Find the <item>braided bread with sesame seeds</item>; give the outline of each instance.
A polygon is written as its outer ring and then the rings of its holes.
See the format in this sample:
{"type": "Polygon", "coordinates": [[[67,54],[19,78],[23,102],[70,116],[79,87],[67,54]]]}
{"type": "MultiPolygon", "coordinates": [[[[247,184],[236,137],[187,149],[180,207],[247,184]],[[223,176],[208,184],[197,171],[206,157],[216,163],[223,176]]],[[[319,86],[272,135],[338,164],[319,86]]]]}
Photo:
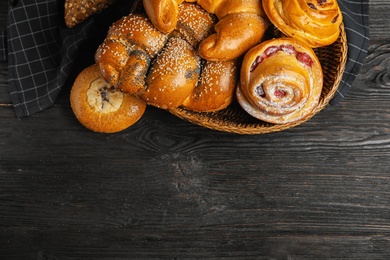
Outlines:
{"type": "Polygon", "coordinates": [[[197,48],[202,41],[212,33],[216,21],[215,16],[209,13],[196,3],[184,3],[179,6],[179,15],[175,30],[169,34],[165,34],[156,29],[146,15],[140,14],[131,14],[117,21],[111,26],[105,39],[95,53],[95,60],[100,69],[103,78],[108,82],[125,93],[133,93],[150,105],[165,109],[172,109],[183,106],[190,110],[207,112],[220,110],[226,108],[232,101],[238,78],[238,59],[220,62],[205,60],[198,55],[197,48]]]}
{"type": "Polygon", "coordinates": [[[144,8],[151,22],[155,25],[157,29],[165,33],[170,33],[175,29],[179,18],[179,6],[185,2],[195,2],[201,6],[208,12],[215,15],[219,20],[214,29],[216,31],[201,42],[198,48],[199,55],[203,58],[209,60],[218,61],[234,59],[241,56],[252,47],[259,43],[269,25],[268,20],[261,6],[261,1],[257,0],[162,0],[143,0],[144,8]]]}

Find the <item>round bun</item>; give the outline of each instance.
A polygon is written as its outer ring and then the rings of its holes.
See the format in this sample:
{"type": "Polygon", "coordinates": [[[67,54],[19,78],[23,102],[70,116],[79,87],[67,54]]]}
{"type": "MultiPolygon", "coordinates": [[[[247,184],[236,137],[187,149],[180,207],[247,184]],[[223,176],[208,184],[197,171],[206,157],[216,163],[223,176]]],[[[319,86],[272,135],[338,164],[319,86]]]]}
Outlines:
{"type": "Polygon", "coordinates": [[[306,118],[318,104],[322,89],[323,83],[323,75],[321,66],[319,61],[313,50],[305,43],[293,38],[280,38],[263,42],[250,50],[244,57],[240,74],[240,83],[237,88],[237,99],[244,110],[254,117],[264,121],[276,124],[283,124],[297,121],[306,118]]]}
{"type": "Polygon", "coordinates": [[[340,34],[340,25],[342,22],[342,14],[338,4],[337,0],[313,0],[303,1],[293,0],[289,1],[277,0],[262,0],[263,7],[270,21],[282,32],[287,36],[299,39],[314,48],[329,45],[335,42],[338,38],[340,34]]]}
{"type": "Polygon", "coordinates": [[[99,67],[94,64],[82,71],[77,77],[71,90],[70,97],[70,101],[72,109],[76,117],[82,125],[91,130],[96,132],[107,133],[112,133],[121,131],[135,124],[143,115],[146,108],[146,103],[133,95],[124,93],[115,88],[104,80],[100,73],[99,67]]]}

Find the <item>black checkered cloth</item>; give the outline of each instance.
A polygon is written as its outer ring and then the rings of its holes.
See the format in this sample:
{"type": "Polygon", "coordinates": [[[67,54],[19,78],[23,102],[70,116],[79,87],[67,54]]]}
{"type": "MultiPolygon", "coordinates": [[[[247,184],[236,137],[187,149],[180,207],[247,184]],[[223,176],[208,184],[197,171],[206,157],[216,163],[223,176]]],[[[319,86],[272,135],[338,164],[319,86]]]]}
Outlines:
{"type": "MultiPolygon", "coordinates": [[[[128,14],[133,4],[132,1],[126,0],[120,1],[100,13],[95,15],[80,25],[72,29],[68,29],[64,24],[63,13],[64,0],[49,0],[45,1],[35,0],[18,0],[9,6],[7,28],[3,28],[0,38],[0,60],[4,61],[8,60],[9,68],[9,90],[17,117],[21,118],[41,111],[53,105],[72,72],[75,63],[83,45],[104,39],[96,36],[106,32],[111,23],[122,16],[128,14]]],[[[357,0],[353,1],[340,0],[339,4],[344,16],[344,20],[349,48],[346,69],[335,97],[331,100],[331,104],[336,104],[346,95],[359,71],[367,52],[369,41],[369,23],[368,19],[369,9],[368,0],[357,0]]]]}

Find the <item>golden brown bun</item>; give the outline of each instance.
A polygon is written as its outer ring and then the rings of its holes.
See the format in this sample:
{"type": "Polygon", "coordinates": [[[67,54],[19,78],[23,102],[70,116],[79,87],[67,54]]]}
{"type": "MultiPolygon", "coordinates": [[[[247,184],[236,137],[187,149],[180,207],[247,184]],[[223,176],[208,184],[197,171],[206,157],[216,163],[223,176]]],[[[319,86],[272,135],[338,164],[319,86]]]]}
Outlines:
{"type": "Polygon", "coordinates": [[[144,79],[151,60],[161,49],[164,46],[167,39],[167,35],[163,34],[157,30],[145,16],[137,14],[131,14],[117,21],[111,26],[105,39],[95,53],[95,62],[99,65],[102,75],[106,81],[128,93],[134,93],[144,86],[144,79]]]}
{"type": "Polygon", "coordinates": [[[234,91],[238,80],[238,76],[237,74],[239,65],[237,60],[232,60],[228,61],[205,61],[205,65],[203,67],[200,81],[189,97],[184,102],[182,106],[189,110],[201,112],[210,112],[222,110],[231,104],[234,95],[234,91]]]}
{"type": "Polygon", "coordinates": [[[150,68],[150,72],[146,79],[146,91],[141,91],[138,93],[141,98],[149,104],[164,109],[178,108],[194,89],[198,81],[200,70],[200,59],[197,55],[193,47],[189,45],[186,41],[180,38],[173,37],[169,39],[168,43],[157,57],[155,61],[150,68]]]}
{"type": "Polygon", "coordinates": [[[280,38],[263,42],[248,51],[243,60],[240,75],[240,83],[237,88],[237,99],[244,110],[254,117],[267,122],[278,124],[291,123],[306,118],[310,113],[318,104],[322,89],[323,83],[323,75],[321,66],[317,57],[311,48],[305,43],[293,38],[280,38]]]}
{"type": "Polygon", "coordinates": [[[212,34],[214,26],[217,21],[214,15],[211,14],[206,11],[200,6],[196,4],[192,3],[184,3],[179,6],[179,15],[177,25],[174,31],[174,34],[184,39],[197,49],[199,43],[211,34],[212,34]]]}
{"type": "Polygon", "coordinates": [[[131,94],[122,93],[104,80],[97,65],[93,65],[83,70],[77,77],[71,90],[70,99],[72,109],[76,117],[82,125],[91,130],[96,132],[107,133],[112,133],[121,131],[136,123],[140,119],[144,112],[147,104],[131,94]]]}
{"type": "Polygon", "coordinates": [[[66,0],[64,6],[64,15],[65,23],[68,28],[72,28],[79,24],[83,22],[92,15],[101,11],[108,7],[110,5],[117,1],[115,0],[66,0]]]}
{"type": "Polygon", "coordinates": [[[329,45],[336,41],[340,33],[340,25],[342,22],[342,14],[336,0],[317,1],[319,0],[297,1],[269,0],[263,0],[262,2],[264,10],[272,23],[283,33],[288,36],[293,37],[305,42],[314,48],[329,45]]]}
{"type": "MultiPolygon", "coordinates": [[[[216,34],[211,35],[202,42],[199,47],[199,53],[202,58],[215,61],[235,59],[241,56],[251,47],[258,43],[263,36],[268,25],[267,18],[265,18],[264,11],[259,0],[222,0],[218,1],[206,0],[189,0],[185,2],[195,2],[201,6],[208,12],[217,16],[219,20],[215,28],[216,34]]],[[[175,29],[179,16],[179,6],[184,0],[143,0],[144,7],[148,16],[157,29],[165,33],[170,33],[175,29]]]]}
{"type": "Polygon", "coordinates": [[[196,48],[200,42],[212,33],[216,21],[215,17],[195,3],[184,3],[179,6],[179,16],[176,29],[169,34],[164,34],[157,30],[146,16],[142,14],[131,14],[114,23],[110,29],[105,40],[99,47],[95,54],[95,60],[99,67],[102,75],[109,83],[126,93],[134,93],[150,105],[165,109],[172,109],[182,106],[184,102],[198,111],[213,111],[225,108],[232,100],[233,89],[236,84],[239,64],[236,59],[228,62],[213,62],[202,59],[197,52],[196,48]],[[197,85],[198,93],[205,92],[212,87],[212,91],[200,98],[193,92],[197,85]],[[194,100],[187,99],[191,94],[194,100]],[[205,67],[200,64],[207,64],[205,67]]]}

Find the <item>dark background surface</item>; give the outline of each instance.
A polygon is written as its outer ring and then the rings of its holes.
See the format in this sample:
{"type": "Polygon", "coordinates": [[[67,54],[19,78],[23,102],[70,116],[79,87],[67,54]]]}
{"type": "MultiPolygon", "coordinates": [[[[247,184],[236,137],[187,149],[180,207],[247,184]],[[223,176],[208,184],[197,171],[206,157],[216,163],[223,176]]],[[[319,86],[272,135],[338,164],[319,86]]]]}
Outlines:
{"type": "MultiPolygon", "coordinates": [[[[76,259],[182,258],[333,259],[390,259],[390,6],[388,1],[374,0],[370,2],[370,21],[371,43],[368,56],[362,69],[347,97],[338,106],[328,106],[308,122],[283,132],[263,135],[238,135],[209,130],[177,118],[167,112],[150,107],[138,123],[124,132],[113,134],[93,134],[78,123],[69,106],[69,85],[54,106],[42,112],[21,120],[16,118],[10,99],[7,86],[7,63],[0,63],[0,259],[76,259]]],[[[0,28],[6,24],[6,0],[0,3],[0,28]]]]}

